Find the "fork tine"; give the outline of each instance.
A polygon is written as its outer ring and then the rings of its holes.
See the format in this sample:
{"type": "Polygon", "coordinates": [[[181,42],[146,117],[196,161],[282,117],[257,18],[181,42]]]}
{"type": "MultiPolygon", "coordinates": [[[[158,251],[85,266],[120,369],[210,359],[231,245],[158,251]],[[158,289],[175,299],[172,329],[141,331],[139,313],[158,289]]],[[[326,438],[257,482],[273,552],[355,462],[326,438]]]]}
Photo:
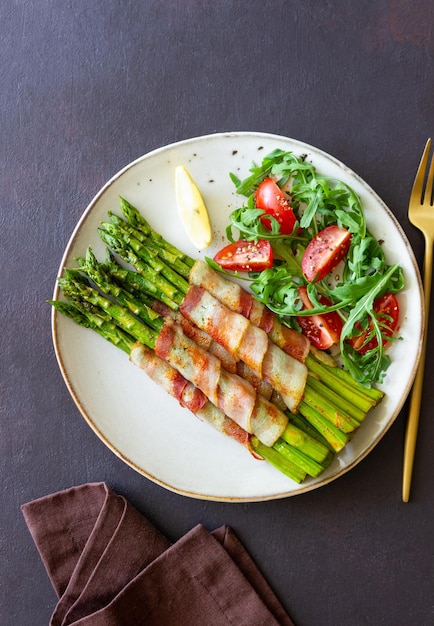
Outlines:
{"type": "Polygon", "coordinates": [[[412,190],[411,195],[412,198],[417,198],[422,203],[424,198],[424,194],[423,194],[425,174],[426,173],[431,145],[431,139],[429,138],[426,143],[424,151],[417,171],[412,190]]]}
{"type": "Polygon", "coordinates": [[[424,202],[425,200],[431,204],[433,204],[433,189],[434,167],[434,156],[432,156],[428,175],[424,198],[424,202]]]}

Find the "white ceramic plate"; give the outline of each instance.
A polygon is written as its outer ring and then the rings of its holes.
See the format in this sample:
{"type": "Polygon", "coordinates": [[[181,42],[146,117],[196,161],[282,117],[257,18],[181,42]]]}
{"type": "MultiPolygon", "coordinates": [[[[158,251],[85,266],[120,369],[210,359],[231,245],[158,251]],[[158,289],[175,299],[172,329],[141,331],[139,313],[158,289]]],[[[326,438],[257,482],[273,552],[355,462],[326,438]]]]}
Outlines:
{"type": "MultiPolygon", "coordinates": [[[[98,223],[106,220],[109,209],[118,213],[118,196],[123,196],[139,209],[155,229],[176,246],[194,257],[201,256],[189,243],[178,217],[174,193],[174,170],[177,165],[186,165],[201,189],[211,217],[214,236],[213,245],[201,254],[212,257],[225,241],[225,230],[230,212],[242,203],[242,198],[236,195],[228,174],[233,171],[241,178],[247,175],[252,161],[259,163],[266,154],[276,148],[292,151],[298,155],[306,154],[320,172],[347,182],[361,197],[370,229],[378,239],[383,240],[388,262],[402,264],[407,287],[400,296],[402,341],[396,342],[390,348],[392,363],[384,383],[385,399],[368,417],[352,441],[321,476],[298,485],[264,462],[256,461],[239,445],[201,422],[148,379],[145,374],[129,362],[128,357],[92,331],[80,327],[53,311],[53,338],[58,362],[67,386],[78,408],[90,426],[112,451],[132,467],[153,481],[175,492],[197,498],[227,501],[252,501],[287,497],[320,487],[342,475],[365,457],[390,427],[402,407],[411,385],[419,355],[423,319],[420,277],[408,240],[392,214],[367,184],[340,162],[318,149],[288,138],[260,133],[242,132],[209,135],[173,144],[151,152],[130,164],[114,176],[93,199],[74,230],[59,268],[76,266],[75,258],[83,255],[90,244],[97,256],[103,259],[104,247],[97,234],[98,223]]],[[[55,287],[54,299],[60,295],[55,287]]]]}

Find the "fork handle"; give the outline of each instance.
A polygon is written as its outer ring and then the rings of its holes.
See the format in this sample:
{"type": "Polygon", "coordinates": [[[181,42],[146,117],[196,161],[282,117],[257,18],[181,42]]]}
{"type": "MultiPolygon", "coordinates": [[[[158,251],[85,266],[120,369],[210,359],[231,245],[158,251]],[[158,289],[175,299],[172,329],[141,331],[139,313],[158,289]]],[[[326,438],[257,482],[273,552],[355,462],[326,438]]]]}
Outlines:
{"type": "Polygon", "coordinates": [[[428,325],[430,301],[432,278],[433,252],[433,239],[425,236],[424,282],[424,292],[425,326],[423,335],[421,352],[419,364],[411,392],[409,411],[405,437],[402,495],[403,502],[408,502],[409,498],[415,453],[423,386],[428,330],[428,325]]]}

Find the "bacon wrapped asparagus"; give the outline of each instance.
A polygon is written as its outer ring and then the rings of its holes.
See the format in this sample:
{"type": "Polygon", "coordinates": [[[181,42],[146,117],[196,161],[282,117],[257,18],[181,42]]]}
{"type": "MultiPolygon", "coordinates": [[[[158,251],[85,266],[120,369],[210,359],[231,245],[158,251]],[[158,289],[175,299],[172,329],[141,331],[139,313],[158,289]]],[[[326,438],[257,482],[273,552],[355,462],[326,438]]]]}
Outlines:
{"type": "MultiPolygon", "coordinates": [[[[111,214],[111,222],[102,225],[99,233],[109,248],[134,267],[134,272],[118,264],[110,251],[104,263],[98,263],[91,251],[80,262],[80,270],[67,271],[59,284],[76,309],[97,307],[99,314],[111,316],[100,326],[93,321],[85,323],[114,343],[101,329],[109,324],[120,326],[122,339],[116,337],[116,345],[129,352],[131,360],[197,415],[227,434],[232,434],[274,465],[278,464],[282,455],[288,460],[288,440],[291,460],[300,471],[315,476],[330,462],[330,450],[337,452],[343,448],[369,411],[383,396],[376,390],[367,390],[356,383],[341,370],[319,360],[311,353],[309,343],[303,336],[281,324],[277,317],[238,285],[217,273],[202,261],[195,261],[175,248],[154,231],[133,207],[121,198],[121,208],[128,221],[111,214]],[[96,290],[83,280],[83,273],[98,286],[96,290]],[[185,386],[177,387],[175,382],[186,381],[185,386]]],[[[52,303],[60,310],[63,303],[52,303]]]]}
{"type": "MultiPolygon", "coordinates": [[[[312,392],[309,385],[304,386],[304,382],[299,387],[299,397],[303,396],[303,400],[299,403],[304,407],[303,411],[316,430],[332,447],[335,452],[341,450],[349,439],[349,433],[357,427],[360,423],[354,420],[350,424],[350,418],[345,415],[343,411],[327,401],[319,391],[312,392]]],[[[103,290],[115,297],[119,297],[119,288],[112,284],[107,276],[106,269],[117,275],[122,284],[131,283],[133,276],[129,277],[127,282],[124,268],[118,271],[111,263],[102,267],[97,261],[89,249],[86,258],[80,261],[81,269],[103,290]]],[[[255,373],[251,371],[246,372],[246,368],[237,367],[237,371],[250,381],[260,394],[263,394],[263,381],[254,379],[255,373]]],[[[137,303],[131,301],[127,305],[131,311],[137,312],[137,303]]],[[[145,300],[148,306],[155,302],[146,296],[145,300]]],[[[282,350],[278,353],[285,358],[287,356],[282,350]]],[[[128,301],[128,296],[123,295],[123,302],[128,301]]],[[[162,281],[162,276],[158,275],[158,280],[162,281]]],[[[189,337],[194,334],[190,330],[189,337]]],[[[211,341],[209,335],[207,340],[211,341]]],[[[144,319],[146,323],[146,315],[144,319]]]]}
{"type": "MultiPolygon", "coordinates": [[[[208,423],[219,432],[238,442],[257,458],[264,459],[299,484],[307,475],[316,476],[331,462],[333,456],[327,448],[304,432],[289,424],[284,434],[285,439],[278,439],[272,448],[264,445],[255,437],[245,431],[206,398],[205,394],[196,387],[165,361],[159,358],[152,349],[135,340],[134,336],[117,325],[107,310],[96,306],[87,300],[78,300],[73,298],[71,302],[49,301],[59,312],[73,319],[76,323],[94,330],[107,340],[128,354],[132,362],[143,370],[150,378],[178,401],[183,407],[187,408],[200,419],[208,423]]],[[[124,324],[129,319],[127,314],[124,324]]]]}
{"type": "MultiPolygon", "coordinates": [[[[288,378],[288,358],[282,358],[283,352],[301,362],[305,361],[309,373],[301,402],[294,396],[291,404],[291,393],[286,395],[287,406],[301,413],[326,438],[337,452],[347,443],[350,434],[357,428],[366,414],[382,398],[382,392],[375,389],[367,390],[338,368],[327,367],[318,362],[310,352],[309,343],[305,337],[281,324],[278,318],[239,286],[213,270],[203,261],[195,261],[177,250],[151,229],[139,213],[121,198],[121,208],[128,222],[111,214],[111,222],[102,225],[100,232],[102,239],[123,259],[133,265],[137,273],[148,272],[152,266],[156,279],[164,281],[169,275],[169,270],[178,272],[176,277],[171,276],[168,282],[173,289],[176,282],[177,291],[170,307],[175,310],[181,308],[189,316],[193,309],[194,321],[211,331],[212,337],[235,352],[235,357],[239,358],[240,339],[255,336],[250,326],[244,326],[237,317],[238,338],[231,344],[226,342],[232,339],[232,334],[222,332],[221,317],[228,319],[228,307],[249,320],[252,324],[268,334],[270,348],[267,362],[272,364],[272,369],[259,370],[264,361],[258,360],[252,364],[257,368],[255,374],[268,377],[276,387],[280,385],[284,398],[288,378]],[[195,287],[205,291],[208,314],[200,315],[204,307],[196,308],[190,303],[197,301],[195,287]],[[213,316],[208,312],[219,308],[214,302],[223,303],[225,310],[220,307],[220,320],[212,324],[213,316]],[[194,286],[186,287],[186,278],[190,279],[194,286]],[[318,373],[319,368],[326,371],[326,377],[318,373]],[[279,363],[287,366],[279,368],[279,363]],[[275,358],[270,358],[271,352],[275,358]]],[[[243,355],[251,359],[251,341],[243,355]]]]}
{"type": "Polygon", "coordinates": [[[138,341],[154,350],[159,357],[166,361],[188,380],[201,390],[211,402],[246,431],[255,435],[265,445],[271,447],[284,432],[288,424],[288,417],[276,406],[257,393],[253,385],[238,375],[227,372],[216,357],[205,350],[184,334],[181,326],[170,319],[165,320],[144,304],[141,321],[137,316],[137,303],[133,302],[129,308],[120,305],[87,284],[78,271],[67,270],[64,277],[59,279],[59,283],[65,296],[74,302],[84,302],[91,306],[95,306],[109,314],[121,327],[138,341]]]}

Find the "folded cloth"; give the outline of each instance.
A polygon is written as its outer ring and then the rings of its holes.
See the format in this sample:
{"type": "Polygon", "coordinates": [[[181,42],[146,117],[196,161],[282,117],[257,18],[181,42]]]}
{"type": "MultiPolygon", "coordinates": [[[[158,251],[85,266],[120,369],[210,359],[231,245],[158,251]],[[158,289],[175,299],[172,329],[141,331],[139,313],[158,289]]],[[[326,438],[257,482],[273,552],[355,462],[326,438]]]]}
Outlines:
{"type": "Polygon", "coordinates": [[[50,622],[51,626],[184,626],[204,625],[289,626],[293,623],[243,546],[229,527],[224,526],[210,533],[200,523],[173,545],[124,498],[116,494],[104,483],[88,483],[35,500],[22,506],[24,517],[59,600],[50,622]]]}

